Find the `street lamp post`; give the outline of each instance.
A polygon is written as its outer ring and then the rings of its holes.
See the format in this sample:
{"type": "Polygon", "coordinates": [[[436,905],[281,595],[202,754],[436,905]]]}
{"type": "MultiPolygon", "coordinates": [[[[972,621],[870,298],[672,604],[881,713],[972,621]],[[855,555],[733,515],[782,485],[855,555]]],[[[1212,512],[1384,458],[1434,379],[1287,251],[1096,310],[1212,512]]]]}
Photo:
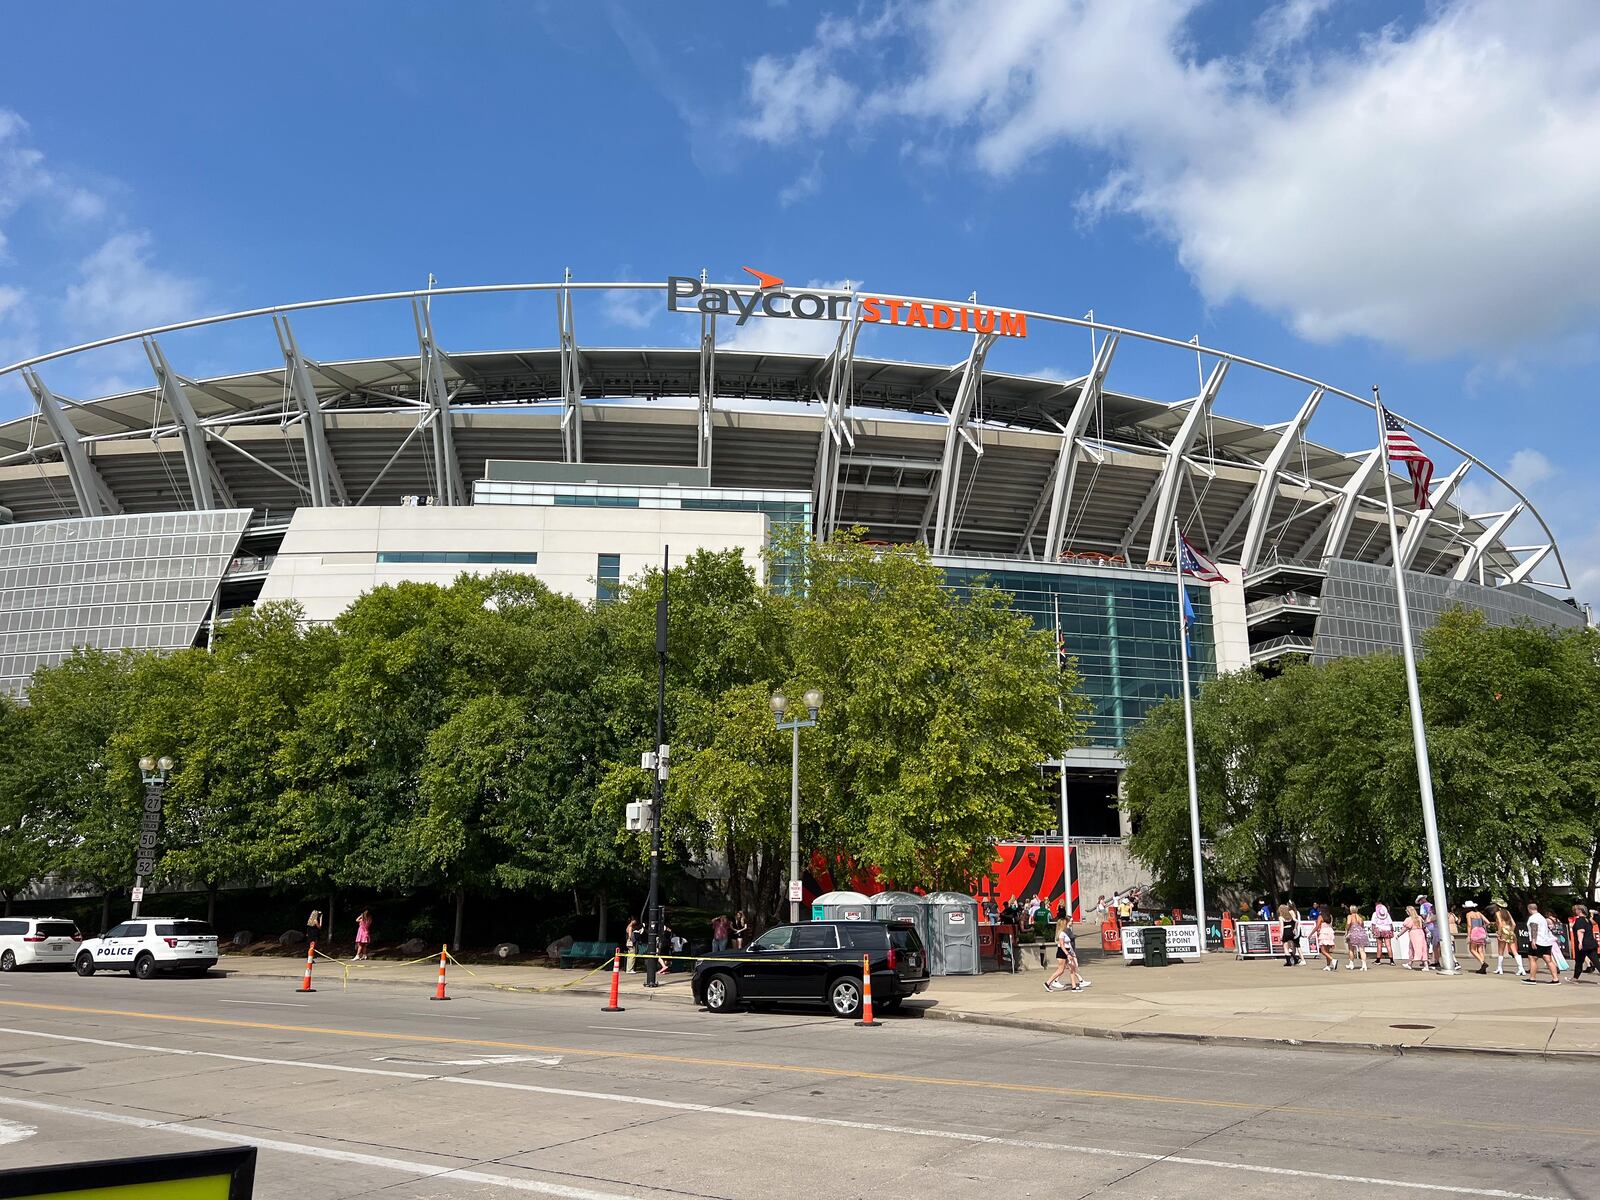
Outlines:
{"type": "Polygon", "coordinates": [[[790,921],[796,924],[800,919],[800,901],[801,879],[799,856],[799,729],[816,726],[823,697],[818,689],[810,689],[803,695],[803,703],[809,715],[806,719],[797,716],[786,722],[783,718],[788,706],[788,699],[780,692],[774,693],[770,701],[777,729],[792,731],[791,813],[790,881],[790,921]]]}
{"type": "Polygon", "coordinates": [[[167,756],[157,758],[146,755],[139,760],[141,779],[144,785],[144,799],[136,861],[136,874],[132,896],[132,917],[138,917],[142,900],[144,877],[153,873],[155,850],[159,834],[165,788],[174,765],[173,759],[167,756]]]}

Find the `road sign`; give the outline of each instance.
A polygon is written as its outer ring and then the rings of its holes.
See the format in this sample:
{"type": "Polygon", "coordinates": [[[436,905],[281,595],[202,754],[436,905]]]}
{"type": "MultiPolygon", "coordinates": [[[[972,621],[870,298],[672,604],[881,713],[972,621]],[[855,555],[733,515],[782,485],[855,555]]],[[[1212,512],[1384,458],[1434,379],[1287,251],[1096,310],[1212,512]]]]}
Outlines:
{"type": "Polygon", "coordinates": [[[131,901],[134,903],[140,903],[144,898],[144,887],[135,887],[131,889],[131,901]]]}
{"type": "Polygon", "coordinates": [[[144,800],[144,810],[146,814],[154,814],[158,817],[161,812],[163,802],[160,794],[155,794],[147,793],[144,800]]]}
{"type": "Polygon", "coordinates": [[[153,854],[148,855],[142,854],[136,859],[136,875],[143,876],[153,874],[154,858],[153,854]]]}
{"type": "Polygon", "coordinates": [[[789,884],[789,891],[788,898],[791,903],[797,903],[803,900],[803,883],[799,880],[792,880],[789,884]]]}

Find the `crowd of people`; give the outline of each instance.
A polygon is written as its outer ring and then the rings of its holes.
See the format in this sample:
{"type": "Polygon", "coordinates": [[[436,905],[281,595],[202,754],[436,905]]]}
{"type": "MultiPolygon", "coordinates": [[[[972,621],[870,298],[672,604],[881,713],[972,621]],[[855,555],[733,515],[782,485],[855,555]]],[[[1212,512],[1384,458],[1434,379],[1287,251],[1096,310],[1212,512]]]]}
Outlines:
{"type": "Polygon", "coordinates": [[[1346,905],[1341,915],[1330,904],[1313,904],[1303,915],[1291,901],[1279,905],[1275,914],[1264,901],[1255,916],[1281,923],[1284,966],[1321,962],[1323,971],[1339,971],[1337,935],[1342,924],[1346,971],[1367,971],[1370,965],[1390,965],[1423,972],[1440,970],[1444,938],[1466,935],[1468,955],[1479,965],[1471,973],[1504,975],[1508,958],[1516,975],[1526,982],[1537,983],[1543,970],[1550,983],[1560,983],[1568,970],[1575,983],[1587,969],[1600,980],[1600,913],[1576,904],[1569,926],[1570,960],[1553,920],[1531,901],[1520,925],[1505,902],[1493,901],[1487,913],[1470,899],[1441,922],[1429,898],[1419,895],[1398,918],[1384,903],[1375,904],[1369,918],[1358,905],[1346,905]],[[1490,972],[1491,941],[1495,965],[1490,972]]]}

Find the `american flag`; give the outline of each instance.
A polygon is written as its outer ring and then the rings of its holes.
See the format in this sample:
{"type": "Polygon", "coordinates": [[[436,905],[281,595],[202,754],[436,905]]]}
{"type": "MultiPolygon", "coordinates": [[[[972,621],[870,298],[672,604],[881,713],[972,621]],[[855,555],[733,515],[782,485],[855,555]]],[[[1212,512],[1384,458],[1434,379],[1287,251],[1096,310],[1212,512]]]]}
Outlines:
{"type": "Polygon", "coordinates": [[[1180,533],[1179,538],[1179,565],[1181,572],[1208,583],[1224,583],[1228,581],[1213,563],[1202,555],[1180,533]]]}
{"type": "Polygon", "coordinates": [[[1425,454],[1399,420],[1380,405],[1379,409],[1384,433],[1386,456],[1391,461],[1406,462],[1413,485],[1415,506],[1418,511],[1430,508],[1429,493],[1434,467],[1432,460],[1425,454]]]}

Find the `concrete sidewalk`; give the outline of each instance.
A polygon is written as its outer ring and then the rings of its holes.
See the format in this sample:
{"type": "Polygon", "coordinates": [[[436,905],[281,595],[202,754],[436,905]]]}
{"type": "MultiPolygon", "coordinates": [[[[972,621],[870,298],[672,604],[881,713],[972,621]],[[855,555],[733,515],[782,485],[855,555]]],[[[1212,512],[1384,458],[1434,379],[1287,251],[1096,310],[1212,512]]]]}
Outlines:
{"type": "MultiPolygon", "coordinates": [[[[1279,960],[1239,961],[1223,953],[1158,969],[1124,965],[1120,958],[1085,950],[1081,966],[1092,987],[1080,993],[1045,993],[1037,955],[1028,948],[1019,973],[936,978],[918,1006],[926,1017],[1089,1036],[1405,1051],[1464,1051],[1600,1058],[1600,983],[1524,984],[1513,975],[1443,977],[1386,965],[1362,972],[1328,973],[1313,965],[1286,969],[1279,960]]],[[[566,970],[524,965],[450,965],[450,991],[488,989],[604,996],[609,986],[609,971],[566,970]]],[[[381,982],[431,992],[436,976],[435,962],[403,965],[376,960],[349,964],[349,987],[381,982]]],[[[621,977],[624,1003],[691,1003],[687,972],[673,971],[656,990],[643,988],[643,972],[621,977]]],[[[304,960],[282,956],[223,956],[218,969],[248,977],[300,979],[304,960]]],[[[344,986],[342,967],[319,959],[314,982],[319,989],[344,986]]]]}

